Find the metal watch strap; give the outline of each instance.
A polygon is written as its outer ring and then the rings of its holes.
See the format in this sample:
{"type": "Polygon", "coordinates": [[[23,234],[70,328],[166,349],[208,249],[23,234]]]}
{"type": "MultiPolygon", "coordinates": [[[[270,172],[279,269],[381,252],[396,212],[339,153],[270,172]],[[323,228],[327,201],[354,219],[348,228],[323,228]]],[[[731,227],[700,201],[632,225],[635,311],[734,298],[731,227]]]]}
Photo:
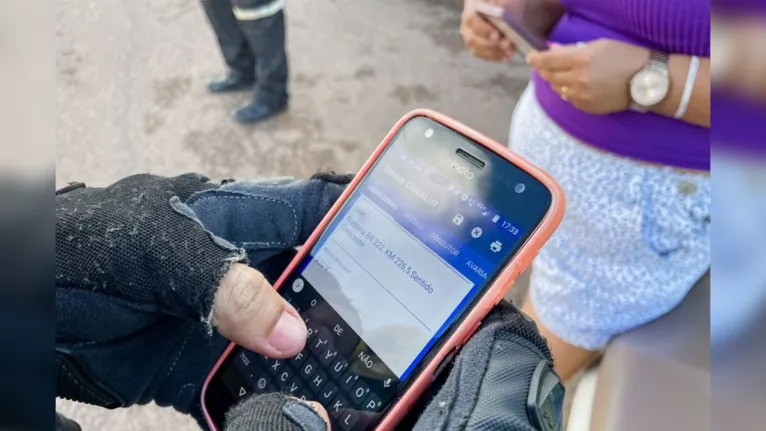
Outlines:
{"type": "MultiPolygon", "coordinates": [[[[669,54],[661,51],[651,51],[649,59],[641,70],[639,70],[636,74],[640,73],[645,70],[655,70],[662,73],[667,76],[669,73],[668,68],[669,58],[669,54]]],[[[646,112],[650,108],[639,104],[631,100],[630,109],[639,112],[646,112]]]]}
{"type": "Polygon", "coordinates": [[[643,69],[653,69],[661,72],[665,75],[669,74],[668,70],[669,54],[664,52],[656,51],[652,51],[649,59],[643,69]]]}

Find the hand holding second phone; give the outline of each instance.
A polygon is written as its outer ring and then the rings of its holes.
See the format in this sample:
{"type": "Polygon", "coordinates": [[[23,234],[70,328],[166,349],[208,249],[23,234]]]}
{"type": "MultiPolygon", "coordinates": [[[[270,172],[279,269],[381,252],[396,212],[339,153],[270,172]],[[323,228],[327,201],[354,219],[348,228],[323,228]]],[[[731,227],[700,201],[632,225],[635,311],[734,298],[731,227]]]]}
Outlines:
{"type": "MultiPolygon", "coordinates": [[[[465,0],[461,21],[460,32],[466,46],[473,54],[480,58],[491,61],[509,61],[515,53],[515,48],[512,43],[507,39],[494,27],[476,12],[476,6],[481,0],[465,0]]],[[[499,3],[499,1],[489,1],[492,3],[499,3]]]]}
{"type": "Polygon", "coordinates": [[[567,45],[552,45],[548,51],[531,53],[526,59],[547,83],[564,99],[580,110],[593,114],[605,114],[624,111],[629,108],[631,101],[629,89],[631,79],[647,62],[651,54],[648,49],[609,39],[601,39],[590,42],[567,45]]]}

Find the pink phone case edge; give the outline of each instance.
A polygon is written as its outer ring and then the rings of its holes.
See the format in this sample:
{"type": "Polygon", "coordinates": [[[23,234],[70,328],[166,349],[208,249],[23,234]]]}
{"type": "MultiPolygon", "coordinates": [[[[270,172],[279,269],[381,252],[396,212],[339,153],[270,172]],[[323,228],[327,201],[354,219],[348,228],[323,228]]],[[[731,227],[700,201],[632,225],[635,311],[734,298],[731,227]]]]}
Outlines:
{"type": "MultiPolygon", "coordinates": [[[[504,296],[517,276],[528,266],[559,225],[564,214],[565,206],[565,198],[560,186],[551,176],[499,143],[484,135],[443,114],[425,109],[417,109],[408,113],[395,124],[359,171],[356,176],[319,224],[274,286],[278,291],[284,281],[310,249],[346,200],[358,185],[401,127],[410,119],[417,116],[425,116],[445,125],[469,137],[479,144],[493,151],[539,180],[551,191],[552,199],[550,209],[542,221],[509,264],[503,269],[494,283],[488,287],[486,292],[478,303],[412,384],[376,427],[376,431],[390,430],[403,418],[418,398],[432,383],[432,377],[438,366],[451,351],[465,343],[475,331],[486,316],[504,296]]],[[[236,344],[231,343],[224,352],[206,378],[201,393],[201,404],[204,416],[211,430],[219,431],[213,423],[205,403],[205,395],[210,382],[236,344]]]]}

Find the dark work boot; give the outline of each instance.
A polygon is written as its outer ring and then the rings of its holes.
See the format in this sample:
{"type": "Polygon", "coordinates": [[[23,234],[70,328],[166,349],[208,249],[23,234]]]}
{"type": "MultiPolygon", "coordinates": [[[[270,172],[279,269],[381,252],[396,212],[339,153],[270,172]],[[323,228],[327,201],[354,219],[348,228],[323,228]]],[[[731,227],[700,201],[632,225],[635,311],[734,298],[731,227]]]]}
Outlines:
{"type": "Polygon", "coordinates": [[[234,119],[238,122],[244,124],[251,124],[263,121],[285,111],[288,105],[286,98],[285,100],[275,104],[271,104],[260,101],[252,100],[247,104],[243,106],[234,112],[234,119]]]}
{"type": "Polygon", "coordinates": [[[253,87],[255,80],[251,77],[245,77],[238,73],[234,72],[230,72],[223,78],[211,81],[208,85],[209,90],[214,93],[221,93],[248,90],[253,87]]]}
{"type": "MultiPolygon", "coordinates": [[[[247,40],[256,60],[254,72],[256,79],[250,103],[242,107],[234,113],[235,121],[242,123],[254,123],[264,120],[284,111],[287,107],[289,98],[288,87],[288,62],[285,41],[285,12],[281,10],[272,15],[253,20],[239,19],[239,27],[247,40]]],[[[270,3],[269,0],[241,0],[250,7],[259,7],[270,3]]]]}

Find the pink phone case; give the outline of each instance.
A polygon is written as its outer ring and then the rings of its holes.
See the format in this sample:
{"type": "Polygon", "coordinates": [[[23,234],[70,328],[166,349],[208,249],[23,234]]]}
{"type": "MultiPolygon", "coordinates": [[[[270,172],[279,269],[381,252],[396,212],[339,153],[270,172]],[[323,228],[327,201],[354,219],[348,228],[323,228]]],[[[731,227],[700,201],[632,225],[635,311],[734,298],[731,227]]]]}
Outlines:
{"type": "MultiPolygon", "coordinates": [[[[548,212],[508,265],[502,269],[498,277],[456,330],[449,338],[408,389],[382,419],[376,430],[390,430],[400,421],[432,382],[434,373],[439,365],[449,353],[463,345],[475,331],[485,317],[504,296],[516,278],[530,263],[558,226],[564,214],[565,200],[562,190],[553,178],[504,146],[458,122],[442,114],[433,111],[420,109],[412,111],[399,120],[386,136],[318,226],[274,286],[278,291],[287,277],[308,252],[341,207],[362,180],[402,126],[409,120],[417,116],[425,116],[446,126],[468,137],[522,169],[545,185],[551,191],[552,201],[548,212]]],[[[236,344],[231,343],[209,374],[203,386],[201,398],[203,412],[211,429],[218,431],[214,425],[205,404],[205,396],[209,383],[236,344]]]]}

